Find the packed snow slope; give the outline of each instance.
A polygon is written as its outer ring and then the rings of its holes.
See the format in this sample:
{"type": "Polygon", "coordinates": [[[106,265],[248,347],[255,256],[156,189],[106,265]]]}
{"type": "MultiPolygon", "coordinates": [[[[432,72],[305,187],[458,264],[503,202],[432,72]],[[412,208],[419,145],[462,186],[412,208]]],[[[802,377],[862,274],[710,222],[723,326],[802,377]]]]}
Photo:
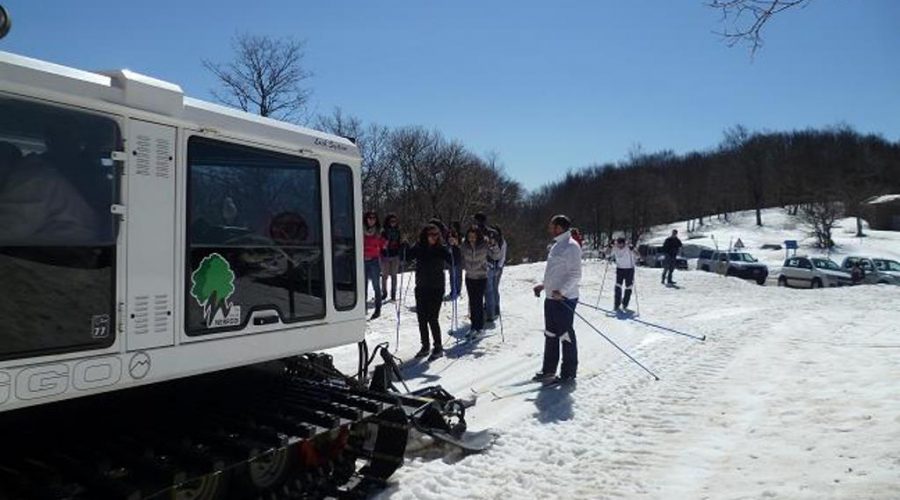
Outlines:
{"type": "MultiPolygon", "coordinates": [[[[468,415],[470,429],[493,428],[501,434],[492,449],[482,454],[465,456],[450,448],[422,447],[410,453],[381,499],[475,498],[695,498],[897,499],[900,493],[900,286],[880,285],[811,290],[769,287],[699,271],[676,272],[677,289],[660,285],[660,270],[639,269],[636,278],[638,321],[617,319],[580,304],[576,311],[662,379],[655,381],[577,317],[575,323],[580,360],[577,386],[535,390],[526,382],[540,367],[543,344],[542,299],[535,298],[530,289],[543,275],[544,263],[506,267],[501,285],[503,320],[482,339],[469,343],[457,342],[468,326],[466,298],[459,300],[459,330],[444,335],[446,358],[405,367],[411,388],[438,383],[460,398],[478,398],[468,415]],[[678,333],[708,338],[701,343],[678,333]],[[508,396],[495,401],[493,393],[508,396]]],[[[584,261],[581,300],[596,305],[612,308],[613,273],[602,261],[584,261]]],[[[399,308],[399,341],[397,355],[407,361],[420,346],[410,286],[406,305],[399,308]]],[[[369,323],[368,343],[396,343],[398,311],[389,302],[380,318],[369,323]]],[[[882,233],[863,240],[863,245],[878,246],[878,254],[900,253],[900,233],[882,233]]],[[[788,239],[769,227],[749,237],[753,229],[737,227],[748,247],[769,239],[788,239]]],[[[339,365],[349,373],[356,369],[356,346],[333,350],[339,365]]],[[[444,331],[450,329],[452,304],[445,301],[441,314],[444,331]]]]}
{"type": "MultiPolygon", "coordinates": [[[[501,338],[499,324],[482,340],[464,345],[445,335],[446,358],[405,369],[412,385],[440,384],[461,398],[479,391],[477,404],[469,413],[470,429],[495,428],[501,435],[492,450],[466,457],[428,449],[410,457],[383,498],[600,498],[623,497],[666,498],[900,498],[900,288],[883,285],[821,290],[801,290],[767,287],[697,271],[675,274],[680,290],[660,286],[658,271],[639,269],[636,279],[641,320],[708,339],[704,343],[631,320],[617,320],[581,305],[577,311],[662,378],[656,382],[576,317],[576,329],[580,355],[579,380],[573,391],[562,387],[519,394],[495,401],[489,391],[510,393],[539,369],[543,343],[541,302],[531,294],[531,287],[542,274],[543,264],[507,267],[501,286],[505,342],[501,338]]],[[[399,357],[409,359],[420,346],[414,313],[401,309],[399,357]]],[[[585,264],[582,300],[595,304],[605,269],[601,262],[585,264]]],[[[396,319],[389,304],[384,317],[370,323],[369,342],[394,341],[396,319]]],[[[355,352],[346,348],[336,354],[349,371],[355,366],[355,352]]],[[[611,306],[612,279],[608,275],[600,305],[611,306]]],[[[449,327],[450,302],[442,309],[443,325],[449,327]]]]}

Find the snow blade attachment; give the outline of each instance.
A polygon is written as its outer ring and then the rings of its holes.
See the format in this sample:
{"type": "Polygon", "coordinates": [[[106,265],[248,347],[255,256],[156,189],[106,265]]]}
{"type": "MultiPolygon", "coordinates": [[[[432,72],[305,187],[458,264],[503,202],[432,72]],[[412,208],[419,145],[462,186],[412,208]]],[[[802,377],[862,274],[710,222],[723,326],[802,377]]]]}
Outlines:
{"type": "Polygon", "coordinates": [[[489,429],[473,432],[467,432],[463,437],[458,437],[433,429],[420,431],[439,441],[458,447],[466,453],[479,453],[485,451],[491,447],[498,436],[496,432],[489,429]]]}
{"type": "Polygon", "coordinates": [[[490,447],[497,436],[496,431],[484,430],[477,432],[468,432],[465,417],[465,409],[473,405],[475,401],[464,401],[456,398],[439,386],[431,386],[413,391],[400,392],[393,383],[398,380],[406,387],[395,358],[387,349],[379,346],[384,363],[376,367],[370,385],[370,390],[383,391],[396,397],[402,407],[407,413],[413,428],[439,441],[456,446],[468,453],[482,452],[490,447]]]}

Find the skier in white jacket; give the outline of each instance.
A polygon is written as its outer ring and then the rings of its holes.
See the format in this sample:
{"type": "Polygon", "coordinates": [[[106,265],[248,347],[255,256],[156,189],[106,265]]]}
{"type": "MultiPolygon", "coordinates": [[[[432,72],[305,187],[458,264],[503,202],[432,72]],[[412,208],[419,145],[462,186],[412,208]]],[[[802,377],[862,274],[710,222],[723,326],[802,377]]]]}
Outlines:
{"type": "Polygon", "coordinates": [[[640,256],[631,246],[627,246],[625,238],[620,237],[616,241],[614,245],[611,245],[611,257],[615,259],[616,265],[616,282],[614,294],[614,309],[616,312],[620,311],[620,306],[623,311],[627,309],[632,293],[636,264],[640,256]]]}
{"type": "Polygon", "coordinates": [[[536,297],[546,290],[547,294],[544,303],[545,331],[545,344],[542,370],[532,379],[544,383],[553,383],[557,381],[555,374],[559,363],[560,343],[562,347],[562,361],[559,380],[565,382],[575,381],[578,363],[577,344],[573,325],[575,308],[578,303],[579,285],[582,273],[581,264],[582,251],[577,242],[571,238],[570,230],[571,224],[566,215],[556,215],[549,221],[548,230],[555,240],[549,251],[543,281],[533,288],[536,297]]]}

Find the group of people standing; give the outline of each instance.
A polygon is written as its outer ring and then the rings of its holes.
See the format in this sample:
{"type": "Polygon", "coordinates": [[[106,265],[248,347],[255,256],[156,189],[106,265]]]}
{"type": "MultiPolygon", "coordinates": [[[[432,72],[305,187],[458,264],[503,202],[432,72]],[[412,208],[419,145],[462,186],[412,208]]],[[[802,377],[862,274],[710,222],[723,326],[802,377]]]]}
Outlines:
{"type": "Polygon", "coordinates": [[[449,228],[436,218],[422,226],[414,243],[410,245],[403,237],[395,214],[387,214],[382,227],[375,212],[365,212],[364,217],[364,263],[367,299],[369,282],[373,289],[375,310],[370,319],[379,318],[383,301],[388,297],[387,280],[391,282],[390,298],[397,301],[397,275],[408,264],[415,263],[415,304],[420,334],[421,346],[416,358],[428,356],[432,360],[443,356],[442,333],[439,320],[440,310],[445,299],[457,300],[464,282],[468,294],[470,326],[467,336],[470,340],[482,334],[486,323],[494,321],[500,314],[499,286],[506,255],[506,243],[498,226],[488,224],[485,214],[476,214],[470,225],[463,234],[459,223],[453,223],[449,228]],[[446,295],[445,270],[449,270],[450,294],[446,295]]]}
{"type": "MultiPolygon", "coordinates": [[[[375,293],[375,311],[370,319],[379,317],[383,300],[388,297],[387,282],[390,278],[390,298],[397,301],[397,275],[408,264],[415,262],[415,301],[421,345],[416,358],[428,357],[433,360],[443,356],[442,333],[439,316],[443,301],[458,299],[463,282],[468,295],[470,327],[466,338],[475,338],[482,334],[486,323],[500,316],[499,284],[506,258],[506,243],[498,226],[488,224],[484,214],[476,214],[470,226],[463,233],[458,222],[448,228],[437,218],[422,226],[414,243],[410,245],[403,237],[395,214],[387,214],[382,227],[375,212],[367,212],[364,216],[364,252],[367,295],[370,281],[375,293]],[[449,270],[450,294],[446,295],[446,270],[449,270]]],[[[542,382],[571,381],[576,377],[578,362],[577,344],[573,322],[579,299],[579,286],[582,274],[582,237],[564,214],[550,218],[547,229],[553,241],[549,249],[543,280],[532,289],[537,297],[544,293],[544,353],[541,371],[535,374],[534,380],[542,382]]],[[[608,256],[616,263],[614,306],[616,312],[627,309],[633,293],[635,270],[641,256],[621,237],[610,244],[608,256]]],[[[671,283],[675,257],[681,246],[676,230],[663,246],[667,255],[663,278],[671,283]]]]}

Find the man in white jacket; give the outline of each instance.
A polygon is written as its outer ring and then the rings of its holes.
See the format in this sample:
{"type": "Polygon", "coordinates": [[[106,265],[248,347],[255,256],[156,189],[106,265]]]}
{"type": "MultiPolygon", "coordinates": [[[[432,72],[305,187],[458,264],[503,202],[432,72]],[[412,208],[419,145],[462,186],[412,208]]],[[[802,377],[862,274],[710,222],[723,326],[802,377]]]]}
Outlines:
{"type": "Polygon", "coordinates": [[[626,311],[632,294],[636,264],[641,256],[631,247],[626,245],[625,238],[619,237],[611,249],[611,257],[615,258],[616,266],[616,282],[614,294],[614,309],[617,313],[621,309],[626,311]]]}
{"type": "Polygon", "coordinates": [[[547,294],[544,304],[545,328],[545,344],[542,371],[535,375],[534,380],[549,383],[556,381],[556,372],[560,354],[560,343],[562,343],[562,365],[560,369],[560,381],[571,381],[575,379],[578,365],[577,348],[575,333],[573,328],[574,310],[578,302],[579,293],[578,288],[581,277],[581,247],[571,236],[569,219],[563,215],[557,215],[550,220],[548,231],[554,238],[554,242],[549,251],[543,282],[534,287],[535,296],[539,296],[542,291],[546,290],[547,294]]]}

